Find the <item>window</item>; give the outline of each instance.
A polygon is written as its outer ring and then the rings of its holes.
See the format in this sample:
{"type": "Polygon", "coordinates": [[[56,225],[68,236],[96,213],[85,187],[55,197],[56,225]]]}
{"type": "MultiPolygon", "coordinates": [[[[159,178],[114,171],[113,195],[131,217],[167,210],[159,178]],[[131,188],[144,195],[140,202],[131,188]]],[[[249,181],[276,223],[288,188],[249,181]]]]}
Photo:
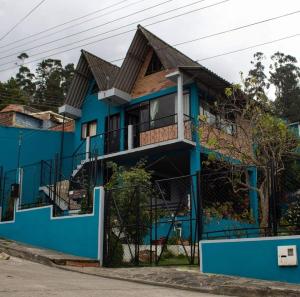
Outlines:
{"type": "Polygon", "coordinates": [[[163,70],[164,68],[161,62],[155,52],[153,52],[151,60],[148,66],[147,70],[145,74],[145,76],[158,72],[163,70]]]}
{"type": "Polygon", "coordinates": [[[89,121],[91,122],[84,123],[82,124],[81,131],[81,138],[84,139],[88,137],[91,137],[96,135],[97,131],[97,121],[89,121]]]}
{"type": "Polygon", "coordinates": [[[201,120],[205,121],[206,122],[211,125],[215,125],[217,122],[217,117],[212,110],[212,109],[209,105],[205,103],[201,103],[200,106],[200,114],[201,120]]]}
{"type": "MultiPolygon", "coordinates": [[[[171,125],[177,123],[177,96],[174,94],[170,94],[150,101],[150,128],[157,128],[166,126],[171,125]]],[[[185,93],[183,99],[183,112],[185,117],[190,115],[189,93],[185,93]]]]}
{"type": "Polygon", "coordinates": [[[202,121],[214,126],[217,128],[230,135],[234,135],[236,132],[236,125],[233,120],[229,119],[225,119],[215,114],[211,107],[206,103],[205,102],[200,104],[200,109],[199,113],[202,121]]]}

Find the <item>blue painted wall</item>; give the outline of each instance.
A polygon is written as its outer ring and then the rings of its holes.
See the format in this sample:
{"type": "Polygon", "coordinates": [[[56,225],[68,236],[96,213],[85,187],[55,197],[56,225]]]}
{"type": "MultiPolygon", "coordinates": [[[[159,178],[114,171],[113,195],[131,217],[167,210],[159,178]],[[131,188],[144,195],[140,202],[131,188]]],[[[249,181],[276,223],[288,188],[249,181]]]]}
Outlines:
{"type": "Polygon", "coordinates": [[[100,190],[95,188],[94,199],[94,214],[88,215],[53,218],[51,218],[51,213],[52,207],[35,208],[35,209],[20,211],[15,212],[15,222],[0,222],[0,237],[9,239],[44,248],[55,250],[73,255],[95,259],[98,257],[98,237],[99,211],[100,199],[104,199],[104,197],[100,197],[100,190]]]}
{"type": "Polygon", "coordinates": [[[233,240],[223,241],[205,241],[201,243],[202,257],[202,272],[207,273],[224,274],[245,277],[276,281],[295,283],[300,283],[300,267],[279,267],[277,264],[277,246],[292,245],[296,245],[298,252],[298,260],[299,262],[300,244],[300,236],[295,236],[293,237],[281,237],[253,239],[250,241],[246,239],[238,241],[233,240]]]}
{"type": "MultiPolygon", "coordinates": [[[[61,132],[57,131],[41,130],[0,126],[0,166],[3,166],[5,170],[9,170],[17,168],[18,146],[19,136],[22,132],[22,141],[20,162],[21,166],[45,160],[53,159],[56,153],[60,153],[61,136],[61,132]]],[[[72,154],[74,146],[74,133],[65,133],[64,155],[67,156],[72,154]]]]}

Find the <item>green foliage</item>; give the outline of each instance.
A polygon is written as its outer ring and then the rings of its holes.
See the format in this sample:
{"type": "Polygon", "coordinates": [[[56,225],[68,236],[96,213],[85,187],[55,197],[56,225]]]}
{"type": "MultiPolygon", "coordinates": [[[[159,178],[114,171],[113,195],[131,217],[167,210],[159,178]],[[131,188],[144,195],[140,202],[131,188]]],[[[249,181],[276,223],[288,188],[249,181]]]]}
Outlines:
{"type": "Polygon", "coordinates": [[[7,82],[0,82],[0,109],[9,104],[18,104],[31,105],[42,110],[51,110],[58,111],[56,106],[60,106],[64,101],[72,80],[74,73],[74,64],[68,64],[63,68],[61,61],[57,59],[46,59],[39,63],[34,73],[24,64],[26,60],[29,56],[25,53],[21,53],[18,57],[20,62],[19,70],[15,77],[11,77],[7,82]]]}
{"type": "Polygon", "coordinates": [[[110,238],[109,250],[110,260],[109,262],[110,266],[114,267],[118,267],[119,266],[123,263],[124,251],[123,247],[119,239],[114,235],[113,234],[110,238]]]}
{"type": "Polygon", "coordinates": [[[106,191],[111,195],[115,205],[111,210],[111,217],[112,225],[116,225],[117,228],[120,224],[124,226],[124,232],[128,238],[132,241],[138,240],[142,243],[143,238],[148,232],[148,228],[151,223],[149,209],[150,200],[154,194],[151,180],[152,176],[150,172],[145,169],[145,161],[140,161],[134,166],[127,169],[112,162],[107,165],[112,169],[112,175],[109,181],[105,186],[106,191]],[[140,228],[136,228],[137,221],[139,221],[140,228]],[[122,216],[121,218],[119,210],[121,210],[122,216]]]}
{"type": "Polygon", "coordinates": [[[210,207],[206,206],[204,209],[204,212],[205,218],[208,222],[213,219],[219,221],[223,219],[228,219],[240,222],[254,223],[254,220],[253,215],[250,210],[249,211],[246,207],[240,214],[236,212],[233,206],[233,202],[232,202],[226,201],[228,202],[220,202],[212,203],[210,207]]]}
{"type": "Polygon", "coordinates": [[[291,225],[298,228],[300,227],[300,202],[298,201],[297,201],[290,204],[283,218],[284,222],[288,224],[286,225],[291,225]]]}
{"type": "MultiPolygon", "coordinates": [[[[249,72],[247,77],[245,80],[245,92],[253,98],[257,100],[258,99],[262,101],[268,101],[267,92],[270,87],[275,87],[275,101],[274,110],[277,115],[285,118],[292,122],[299,120],[300,108],[300,69],[297,65],[297,60],[295,57],[279,52],[274,53],[271,57],[272,62],[269,66],[267,74],[265,63],[266,58],[263,53],[259,52],[254,54],[253,61],[250,63],[254,66],[249,72]]],[[[271,102],[270,106],[274,104],[271,102]]]]}

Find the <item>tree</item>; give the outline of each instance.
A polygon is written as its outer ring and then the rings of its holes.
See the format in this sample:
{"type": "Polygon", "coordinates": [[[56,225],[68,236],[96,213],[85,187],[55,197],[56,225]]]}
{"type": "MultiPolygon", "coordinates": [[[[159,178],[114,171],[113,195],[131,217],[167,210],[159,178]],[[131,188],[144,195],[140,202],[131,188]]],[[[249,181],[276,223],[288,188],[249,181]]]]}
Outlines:
{"type": "Polygon", "coordinates": [[[271,161],[276,165],[275,174],[279,175],[285,166],[284,160],[289,154],[293,154],[298,145],[298,141],[292,132],[283,120],[270,113],[270,104],[260,90],[255,88],[255,79],[251,90],[257,90],[257,92],[247,93],[247,89],[243,88],[239,85],[235,85],[225,90],[225,96],[222,96],[215,101],[214,106],[215,114],[217,114],[221,124],[217,127],[206,124],[206,119],[202,118],[202,124],[200,130],[200,138],[202,139],[203,145],[223,155],[223,166],[233,167],[233,163],[228,161],[228,157],[238,161],[241,174],[233,176],[235,185],[240,189],[251,189],[257,191],[260,200],[261,218],[261,226],[266,227],[268,223],[269,216],[270,178],[268,170],[268,166],[271,161]],[[247,173],[248,175],[247,167],[254,166],[260,170],[260,174],[257,186],[250,185],[250,183],[245,181],[240,177],[245,176],[248,181],[247,173]],[[235,126],[234,131],[235,135],[229,135],[226,133],[228,125],[235,126]]]}
{"type": "Polygon", "coordinates": [[[112,221],[117,222],[117,226],[121,221],[128,238],[134,242],[138,237],[141,241],[148,231],[148,226],[150,222],[150,216],[148,207],[153,196],[153,187],[151,182],[152,174],[145,169],[145,161],[140,161],[134,166],[127,169],[112,162],[108,164],[112,171],[111,177],[109,181],[105,186],[106,190],[110,193],[115,205],[114,209],[111,213],[112,217],[112,221]],[[137,228],[136,223],[137,215],[136,211],[138,206],[139,210],[139,220],[144,227],[137,228]],[[119,215],[119,211],[123,214],[121,218],[119,215]]]}
{"type": "Polygon", "coordinates": [[[60,60],[54,59],[46,59],[39,63],[36,70],[36,77],[37,81],[36,83],[37,87],[35,95],[35,99],[34,101],[38,104],[45,105],[46,107],[49,105],[58,106],[62,105],[64,100],[64,96],[62,88],[63,72],[63,68],[60,60]],[[55,104],[52,103],[55,102],[55,104]]]}
{"type": "Polygon", "coordinates": [[[270,88],[269,87],[269,84],[268,79],[265,73],[265,67],[263,63],[266,58],[264,54],[262,52],[258,52],[254,54],[253,59],[251,63],[254,67],[249,71],[248,76],[245,80],[245,90],[250,96],[255,97],[257,93],[260,98],[266,98],[266,89],[270,88]]]}
{"type": "Polygon", "coordinates": [[[0,107],[1,109],[5,107],[6,105],[14,103],[23,104],[27,104],[28,100],[28,97],[26,97],[20,88],[18,83],[16,79],[14,78],[10,78],[7,82],[3,83],[0,83],[0,107]]]}
{"type": "Polygon", "coordinates": [[[271,57],[273,63],[270,66],[270,82],[275,86],[276,90],[276,95],[275,104],[277,113],[281,116],[286,118],[292,122],[299,120],[300,106],[300,68],[296,65],[297,61],[295,57],[278,52],[271,57]]]}
{"type": "Polygon", "coordinates": [[[21,65],[20,65],[18,73],[16,75],[16,81],[18,84],[21,90],[23,91],[24,95],[28,97],[28,99],[31,99],[34,94],[36,89],[36,85],[34,80],[36,76],[32,73],[28,67],[24,66],[24,62],[28,57],[27,53],[23,53],[18,56],[19,61],[20,59],[21,61],[21,65]]]}

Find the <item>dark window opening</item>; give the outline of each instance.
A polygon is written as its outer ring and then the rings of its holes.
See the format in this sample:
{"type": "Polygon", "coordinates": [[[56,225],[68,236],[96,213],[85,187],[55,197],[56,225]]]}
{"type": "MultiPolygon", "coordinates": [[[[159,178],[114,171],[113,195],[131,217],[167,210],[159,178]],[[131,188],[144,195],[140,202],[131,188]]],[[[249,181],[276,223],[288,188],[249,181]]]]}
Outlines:
{"type": "Polygon", "coordinates": [[[97,94],[99,92],[99,88],[97,83],[95,82],[94,82],[91,92],[91,94],[97,94]]]}
{"type": "Polygon", "coordinates": [[[164,68],[160,60],[156,54],[154,51],[150,62],[147,69],[145,76],[158,72],[164,70],[164,68]]]}
{"type": "Polygon", "coordinates": [[[120,113],[106,117],[105,128],[106,133],[105,140],[105,153],[112,153],[120,151],[120,135],[121,137],[120,130],[120,113]]]}

